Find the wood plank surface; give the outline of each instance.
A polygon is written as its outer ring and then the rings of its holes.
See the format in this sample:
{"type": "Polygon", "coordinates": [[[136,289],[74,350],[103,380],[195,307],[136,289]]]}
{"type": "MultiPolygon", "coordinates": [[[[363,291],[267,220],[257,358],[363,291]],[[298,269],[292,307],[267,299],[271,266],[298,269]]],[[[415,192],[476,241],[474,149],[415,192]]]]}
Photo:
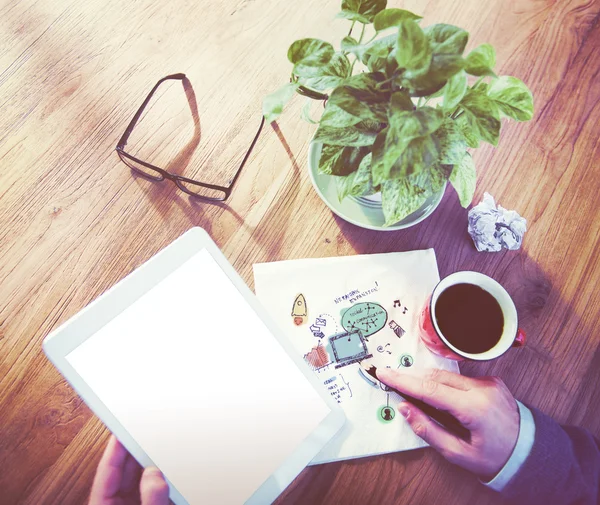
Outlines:
{"type": "MultiPolygon", "coordinates": [[[[333,18],[340,7],[337,0],[197,0],[150,1],[0,0],[0,469],[0,504],[80,504],[86,501],[95,468],[108,433],[46,359],[40,345],[48,333],[192,226],[204,226],[251,288],[253,262],[435,248],[441,276],[465,269],[481,271],[499,280],[514,297],[529,343],[492,363],[467,364],[461,368],[466,375],[499,375],[519,399],[565,422],[578,424],[600,435],[600,263],[599,259],[600,187],[600,2],[587,0],[389,1],[390,6],[404,7],[424,15],[424,23],[449,22],[470,31],[468,50],[486,41],[496,47],[499,72],[522,78],[534,92],[536,114],[530,123],[505,122],[498,148],[482,147],[474,156],[478,171],[476,201],[488,191],[506,208],[518,210],[529,221],[524,246],[519,252],[477,253],[466,231],[466,213],[450,189],[433,216],[409,230],[387,233],[362,230],[332,215],[313,190],[307,172],[307,150],[314,127],[299,119],[303,101],[297,96],[277,124],[266,126],[227,205],[193,202],[170,183],[156,184],[134,176],[118,158],[113,149],[140,102],[159,78],[178,71],[188,74],[197,103],[199,128],[195,126],[184,91],[177,82],[160,91],[129,142],[135,152],[184,175],[222,180],[233,174],[258,125],[262,97],[289,79],[288,45],[300,37],[318,37],[338,43],[347,30],[347,21],[333,18]]],[[[287,504],[432,504],[501,504],[501,500],[469,474],[447,463],[430,448],[307,468],[278,501],[287,504]]]]}

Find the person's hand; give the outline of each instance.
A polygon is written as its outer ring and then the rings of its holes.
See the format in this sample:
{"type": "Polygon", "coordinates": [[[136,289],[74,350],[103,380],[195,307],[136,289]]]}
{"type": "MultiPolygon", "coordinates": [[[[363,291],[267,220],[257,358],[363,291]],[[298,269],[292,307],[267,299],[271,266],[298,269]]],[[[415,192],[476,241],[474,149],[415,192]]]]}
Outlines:
{"type": "Polygon", "coordinates": [[[169,505],[169,487],[162,474],[157,468],[149,467],[144,470],[119,442],[113,434],[110,439],[97,469],[91,491],[89,505],[169,505]]]}
{"type": "Polygon", "coordinates": [[[519,433],[520,417],[516,401],[502,380],[496,377],[470,378],[444,370],[434,369],[419,377],[391,369],[379,368],[376,373],[379,379],[384,383],[400,392],[404,392],[437,408],[452,413],[471,433],[471,441],[466,441],[450,433],[409,402],[402,402],[399,406],[399,410],[406,419],[415,433],[437,450],[448,460],[476,474],[483,479],[489,481],[501,470],[513,452],[519,433]]]}

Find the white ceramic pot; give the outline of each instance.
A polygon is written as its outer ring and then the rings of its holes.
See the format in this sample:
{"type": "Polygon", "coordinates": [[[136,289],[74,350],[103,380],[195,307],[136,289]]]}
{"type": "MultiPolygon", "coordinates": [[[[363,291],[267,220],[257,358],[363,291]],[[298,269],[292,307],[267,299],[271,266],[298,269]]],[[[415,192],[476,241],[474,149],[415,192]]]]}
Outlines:
{"type": "Polygon", "coordinates": [[[346,197],[341,203],[338,198],[336,184],[332,176],[319,173],[318,168],[322,144],[311,142],[309,149],[308,161],[310,178],[317,193],[327,206],[337,215],[343,219],[357,226],[368,229],[383,231],[393,231],[408,228],[419,223],[429,216],[440,204],[446,188],[446,184],[436,193],[426,200],[420,208],[396,224],[389,226],[384,226],[385,220],[383,213],[381,199],[381,192],[371,196],[355,197],[346,197]]]}

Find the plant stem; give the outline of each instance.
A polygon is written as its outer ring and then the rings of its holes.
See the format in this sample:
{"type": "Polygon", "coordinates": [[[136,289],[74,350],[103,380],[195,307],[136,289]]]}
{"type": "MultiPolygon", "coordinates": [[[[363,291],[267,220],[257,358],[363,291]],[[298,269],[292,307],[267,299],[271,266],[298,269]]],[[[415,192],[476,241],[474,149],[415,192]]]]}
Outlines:
{"type": "Polygon", "coordinates": [[[358,39],[358,44],[361,44],[364,36],[366,25],[364,24],[362,24],[362,28],[359,40],[358,39]]]}
{"type": "Polygon", "coordinates": [[[365,42],[365,46],[366,45],[370,43],[374,40],[375,40],[378,34],[377,31],[373,36],[372,38],[365,42]]]}
{"type": "Polygon", "coordinates": [[[352,33],[352,31],[355,25],[356,21],[352,21],[352,23],[350,29],[348,33],[348,37],[350,37],[352,33]]]}
{"type": "Polygon", "coordinates": [[[473,88],[474,88],[479,84],[482,82],[485,77],[486,76],[481,76],[475,83],[472,87],[473,88]]]}
{"type": "Polygon", "coordinates": [[[327,94],[321,93],[301,85],[297,88],[296,92],[301,95],[304,96],[317,100],[326,100],[330,97],[327,94]]]}
{"type": "Polygon", "coordinates": [[[423,97],[420,97],[418,98],[417,107],[421,107],[423,104],[423,97]]]}
{"type": "Polygon", "coordinates": [[[353,74],[353,69],[355,64],[358,60],[359,59],[356,55],[355,58],[351,65],[350,71],[349,74],[351,77],[353,74]]]}

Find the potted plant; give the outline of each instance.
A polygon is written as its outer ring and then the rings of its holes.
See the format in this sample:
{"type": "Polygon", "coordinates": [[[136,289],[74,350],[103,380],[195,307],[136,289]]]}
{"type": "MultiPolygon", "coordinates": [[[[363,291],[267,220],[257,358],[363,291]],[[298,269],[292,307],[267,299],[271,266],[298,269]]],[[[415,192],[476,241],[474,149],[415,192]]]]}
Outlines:
{"type": "MultiPolygon", "coordinates": [[[[411,216],[433,195],[443,192],[448,180],[457,192],[462,206],[467,207],[471,203],[475,189],[476,171],[468,148],[476,148],[484,141],[496,146],[499,138],[502,116],[525,122],[533,117],[533,100],[531,92],[521,80],[508,76],[498,76],[494,73],[495,51],[490,44],[481,44],[464,57],[469,33],[458,27],[446,24],[436,24],[422,28],[419,23],[421,17],[406,10],[386,7],[386,0],[343,0],[339,17],[348,19],[351,24],[337,51],[326,41],[308,38],[292,42],[287,55],[293,65],[290,82],[264,98],[263,113],[268,121],[276,120],[291,97],[296,93],[325,103],[313,141],[322,145],[318,167],[320,172],[335,177],[339,197],[372,195],[379,192],[386,227],[411,216]]],[[[309,106],[303,108],[303,116],[310,122],[309,106]]]]}

